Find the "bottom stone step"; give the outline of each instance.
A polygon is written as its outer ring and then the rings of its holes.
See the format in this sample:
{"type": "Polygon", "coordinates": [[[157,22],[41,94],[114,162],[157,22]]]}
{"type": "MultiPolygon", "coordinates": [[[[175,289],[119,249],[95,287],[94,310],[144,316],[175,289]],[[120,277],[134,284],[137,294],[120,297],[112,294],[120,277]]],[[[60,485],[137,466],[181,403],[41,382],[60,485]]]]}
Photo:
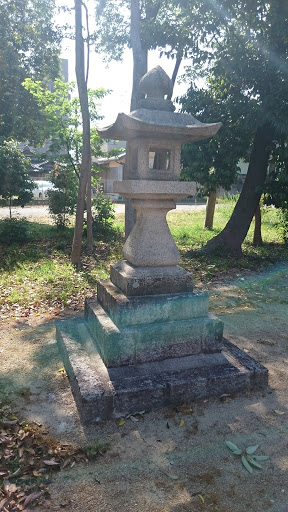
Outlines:
{"type": "Polygon", "coordinates": [[[57,339],[76,403],[83,423],[91,423],[158,408],[176,405],[185,402],[190,402],[227,393],[246,391],[267,386],[268,382],[268,370],[234,345],[224,339],[222,352],[215,354],[205,354],[169,359],[157,362],[139,364],[122,367],[106,368],[97,350],[84,321],[80,319],[58,321],[56,327],[57,339]]]}

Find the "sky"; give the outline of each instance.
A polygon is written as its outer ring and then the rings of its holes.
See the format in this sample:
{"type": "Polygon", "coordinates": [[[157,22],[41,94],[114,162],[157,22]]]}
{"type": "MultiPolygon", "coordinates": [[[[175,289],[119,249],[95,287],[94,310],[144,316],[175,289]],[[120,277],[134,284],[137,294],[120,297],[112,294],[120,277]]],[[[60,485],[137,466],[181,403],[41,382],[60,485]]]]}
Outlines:
{"type": "MultiPolygon", "coordinates": [[[[104,64],[102,55],[97,55],[92,49],[90,55],[90,62],[88,86],[94,89],[102,87],[112,91],[101,103],[101,113],[105,118],[99,123],[99,127],[103,127],[113,123],[116,119],[118,112],[129,113],[130,102],[132,87],[132,72],[133,68],[132,51],[129,49],[125,50],[122,63],[114,61],[104,64]]],[[[75,74],[75,42],[65,39],[62,45],[61,58],[68,58],[69,74],[69,81],[76,81],[75,74]]],[[[149,52],[148,63],[148,71],[157,65],[161,65],[168,75],[172,76],[174,61],[168,59],[163,57],[159,58],[157,51],[149,52]]],[[[176,97],[185,93],[187,89],[187,84],[181,83],[176,83],[174,90],[174,96],[176,97]]],[[[57,23],[63,23],[67,22],[67,14],[57,17],[57,23]]],[[[178,75],[180,77],[184,72],[184,65],[181,65],[178,75]]],[[[90,3],[90,12],[93,13],[93,2],[88,1],[88,7],[90,3]]],[[[74,24],[74,12],[70,19],[70,23],[74,24]]],[[[59,0],[59,4],[64,1],[59,0]]],[[[91,23],[93,22],[91,15],[91,23]]]]}

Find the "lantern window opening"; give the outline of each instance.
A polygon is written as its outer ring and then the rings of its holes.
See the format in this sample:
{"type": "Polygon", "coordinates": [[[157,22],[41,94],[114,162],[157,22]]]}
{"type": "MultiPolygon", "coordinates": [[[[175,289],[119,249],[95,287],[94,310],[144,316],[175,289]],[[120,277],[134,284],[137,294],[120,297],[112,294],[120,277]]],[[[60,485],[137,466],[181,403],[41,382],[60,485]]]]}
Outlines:
{"type": "Polygon", "coordinates": [[[152,170],[170,170],[171,162],[171,151],[164,149],[159,149],[155,148],[155,149],[151,151],[150,149],[149,154],[149,169],[152,170]]]}

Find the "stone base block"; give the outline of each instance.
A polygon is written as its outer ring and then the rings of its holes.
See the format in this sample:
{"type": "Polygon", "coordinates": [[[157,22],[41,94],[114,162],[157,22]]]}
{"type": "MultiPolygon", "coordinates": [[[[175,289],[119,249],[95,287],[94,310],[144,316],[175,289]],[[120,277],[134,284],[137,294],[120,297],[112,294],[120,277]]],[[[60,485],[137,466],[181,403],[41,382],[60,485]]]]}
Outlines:
{"type": "Polygon", "coordinates": [[[188,320],[194,318],[205,317],[208,313],[208,305],[209,299],[208,294],[203,292],[195,293],[191,292],[183,293],[175,293],[167,295],[155,295],[128,297],[108,279],[106,280],[101,280],[97,282],[97,299],[86,299],[87,304],[93,307],[93,303],[99,302],[103,308],[117,326],[128,325],[151,324],[149,323],[188,320]]]}
{"type": "Polygon", "coordinates": [[[128,297],[148,295],[173,294],[178,293],[193,292],[193,278],[191,274],[178,265],[173,266],[149,267],[136,267],[125,260],[121,260],[110,267],[110,278],[113,284],[117,287],[128,297]]]}
{"type": "MultiPolygon", "coordinates": [[[[183,320],[161,321],[159,316],[156,322],[145,323],[144,318],[142,324],[134,325],[116,325],[101,305],[97,299],[88,300],[85,305],[85,317],[88,328],[94,340],[100,355],[107,367],[113,367],[161,360],[187,356],[195,354],[220,352],[223,332],[223,323],[215,317],[208,314],[202,317],[183,320]]],[[[164,309],[165,301],[161,304],[164,309]]],[[[155,315],[158,309],[155,307],[155,315]]],[[[201,304],[201,297],[198,297],[201,304]]],[[[148,301],[146,307],[148,308],[148,301]]]]}
{"type": "Polygon", "coordinates": [[[268,370],[226,340],[223,341],[223,349],[221,353],[176,358],[160,361],[114,368],[106,368],[97,350],[84,321],[76,319],[57,322],[57,339],[78,409],[83,422],[88,423],[134,414],[143,410],[147,411],[157,408],[177,405],[227,393],[241,392],[263,387],[268,384],[268,370]]]}

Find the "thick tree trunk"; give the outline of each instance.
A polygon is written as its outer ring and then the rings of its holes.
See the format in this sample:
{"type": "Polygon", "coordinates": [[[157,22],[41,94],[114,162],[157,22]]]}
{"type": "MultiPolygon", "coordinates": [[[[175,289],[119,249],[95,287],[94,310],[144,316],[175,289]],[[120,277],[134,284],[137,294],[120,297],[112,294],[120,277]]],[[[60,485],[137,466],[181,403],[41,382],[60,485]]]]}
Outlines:
{"type": "Polygon", "coordinates": [[[267,172],[267,168],[270,151],[270,145],[273,139],[274,129],[268,122],[257,129],[255,136],[247,174],[242,190],[231,217],[222,232],[207,243],[204,249],[206,253],[213,252],[219,250],[229,253],[235,256],[242,256],[242,244],[246,236],[260,199],[267,172]]]}
{"type": "Polygon", "coordinates": [[[88,180],[91,179],[91,159],[90,136],[90,119],[88,103],[88,98],[87,85],[85,77],[84,52],[84,43],[82,31],[82,0],[75,0],[75,41],[76,63],[76,73],[78,90],[82,115],[83,133],[82,159],[81,166],[78,193],[76,214],[74,234],[72,249],[71,260],[73,264],[79,266],[81,261],[81,250],[83,227],[83,218],[84,212],[85,196],[88,180]]]}
{"type": "Polygon", "coordinates": [[[216,201],[217,191],[215,190],[216,191],[211,191],[208,197],[207,196],[206,210],[204,224],[204,228],[206,228],[210,230],[213,228],[214,215],[215,211],[216,201]]]}
{"type": "Polygon", "coordinates": [[[253,244],[255,246],[259,246],[263,244],[261,229],[261,208],[259,203],[255,213],[254,218],[255,223],[254,227],[253,244]]]}

